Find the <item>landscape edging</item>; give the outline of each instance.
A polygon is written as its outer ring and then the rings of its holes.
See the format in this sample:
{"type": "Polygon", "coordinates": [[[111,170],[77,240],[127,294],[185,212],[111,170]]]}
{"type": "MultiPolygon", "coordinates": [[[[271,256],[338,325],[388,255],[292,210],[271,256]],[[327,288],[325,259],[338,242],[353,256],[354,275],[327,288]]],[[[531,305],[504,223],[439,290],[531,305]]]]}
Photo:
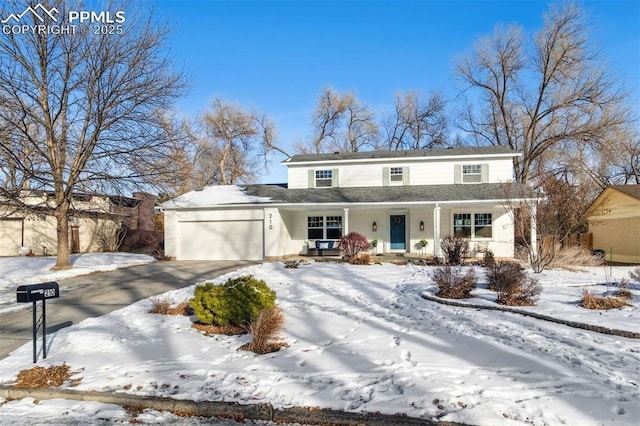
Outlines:
{"type": "Polygon", "coordinates": [[[140,409],[153,409],[159,411],[178,413],[186,413],[199,417],[215,417],[239,420],[248,419],[265,421],[323,425],[342,425],[346,426],[367,425],[375,426],[414,425],[465,426],[461,423],[437,421],[397,415],[392,415],[376,413],[358,413],[307,407],[296,407],[277,409],[269,404],[241,404],[233,402],[180,400],[163,397],[92,391],[80,391],[67,389],[49,388],[18,388],[7,386],[0,386],[0,397],[10,400],[18,400],[29,397],[37,400],[58,399],[98,402],[140,409]]]}
{"type": "Polygon", "coordinates": [[[545,315],[513,308],[498,306],[492,306],[475,304],[467,302],[460,302],[448,299],[441,298],[423,293],[420,295],[424,299],[445,305],[449,305],[459,307],[466,307],[476,309],[492,310],[518,314],[575,328],[596,332],[603,334],[614,335],[627,338],[640,339],[640,332],[633,332],[625,330],[614,329],[601,326],[594,325],[572,321],[568,321],[545,315]]]}

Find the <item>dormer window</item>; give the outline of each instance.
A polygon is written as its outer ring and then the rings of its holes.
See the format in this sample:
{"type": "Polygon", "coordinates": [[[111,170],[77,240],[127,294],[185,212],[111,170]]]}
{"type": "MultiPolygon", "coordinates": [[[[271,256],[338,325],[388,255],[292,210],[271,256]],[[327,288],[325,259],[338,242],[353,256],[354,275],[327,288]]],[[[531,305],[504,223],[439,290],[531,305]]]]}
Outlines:
{"type": "Polygon", "coordinates": [[[478,183],[482,182],[482,166],[479,164],[472,165],[462,165],[462,183],[478,183]]]}
{"type": "Polygon", "coordinates": [[[390,182],[402,182],[403,180],[403,168],[401,167],[391,167],[390,170],[390,182]]]}
{"type": "Polygon", "coordinates": [[[326,187],[332,187],[333,175],[332,170],[315,170],[315,188],[326,187]]]}

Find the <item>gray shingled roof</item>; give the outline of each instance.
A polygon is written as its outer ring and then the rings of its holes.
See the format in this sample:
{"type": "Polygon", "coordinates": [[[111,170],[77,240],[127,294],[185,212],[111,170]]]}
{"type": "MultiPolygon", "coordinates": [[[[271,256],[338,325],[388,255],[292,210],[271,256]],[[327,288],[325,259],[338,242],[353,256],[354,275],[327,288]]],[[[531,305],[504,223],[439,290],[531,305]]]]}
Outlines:
{"type": "Polygon", "coordinates": [[[369,159],[402,158],[431,157],[436,157],[460,155],[494,155],[507,154],[516,155],[519,153],[508,148],[501,146],[490,146],[488,147],[474,147],[433,149],[392,151],[376,151],[354,152],[319,154],[298,154],[285,161],[285,163],[290,163],[314,161],[335,161],[346,160],[369,159]]]}
{"type": "MultiPolygon", "coordinates": [[[[504,184],[492,183],[479,184],[420,185],[412,186],[353,187],[345,188],[288,189],[283,185],[248,185],[244,187],[247,195],[270,198],[270,203],[309,204],[358,203],[372,203],[393,202],[397,203],[410,202],[443,202],[502,199],[506,197],[504,184]]],[[[531,189],[522,184],[512,183],[512,198],[534,198],[535,194],[531,189]]]]}

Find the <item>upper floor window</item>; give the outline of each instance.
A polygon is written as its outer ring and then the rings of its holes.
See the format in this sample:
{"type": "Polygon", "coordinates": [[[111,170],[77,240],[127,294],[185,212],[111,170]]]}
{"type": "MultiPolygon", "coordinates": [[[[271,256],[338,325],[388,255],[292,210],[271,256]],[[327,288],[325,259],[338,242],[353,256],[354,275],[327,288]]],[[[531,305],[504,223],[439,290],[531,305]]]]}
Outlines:
{"type": "Polygon", "coordinates": [[[331,187],[333,179],[333,174],[332,170],[315,170],[315,187],[331,187]]]}
{"type": "Polygon", "coordinates": [[[394,185],[409,185],[409,167],[382,167],[382,176],[383,186],[394,185]]]}
{"type": "Polygon", "coordinates": [[[391,167],[390,170],[390,182],[402,182],[403,180],[403,168],[401,167],[391,167]]]}
{"type": "Polygon", "coordinates": [[[482,182],[482,166],[479,164],[472,165],[462,165],[462,183],[478,183],[482,182]]]}

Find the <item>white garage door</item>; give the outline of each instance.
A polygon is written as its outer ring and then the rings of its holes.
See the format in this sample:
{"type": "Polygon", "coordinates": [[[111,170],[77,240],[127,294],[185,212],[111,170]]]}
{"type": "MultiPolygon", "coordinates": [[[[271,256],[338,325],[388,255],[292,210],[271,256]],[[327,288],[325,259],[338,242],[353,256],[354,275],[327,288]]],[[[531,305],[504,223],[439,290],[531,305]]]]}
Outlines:
{"type": "Polygon", "coordinates": [[[263,260],[263,220],[244,220],[242,221],[215,221],[179,222],[177,240],[178,252],[176,257],[180,260],[263,260]]]}
{"type": "Polygon", "coordinates": [[[0,256],[17,256],[19,247],[21,246],[22,240],[22,220],[4,220],[0,219],[0,256]]]}

